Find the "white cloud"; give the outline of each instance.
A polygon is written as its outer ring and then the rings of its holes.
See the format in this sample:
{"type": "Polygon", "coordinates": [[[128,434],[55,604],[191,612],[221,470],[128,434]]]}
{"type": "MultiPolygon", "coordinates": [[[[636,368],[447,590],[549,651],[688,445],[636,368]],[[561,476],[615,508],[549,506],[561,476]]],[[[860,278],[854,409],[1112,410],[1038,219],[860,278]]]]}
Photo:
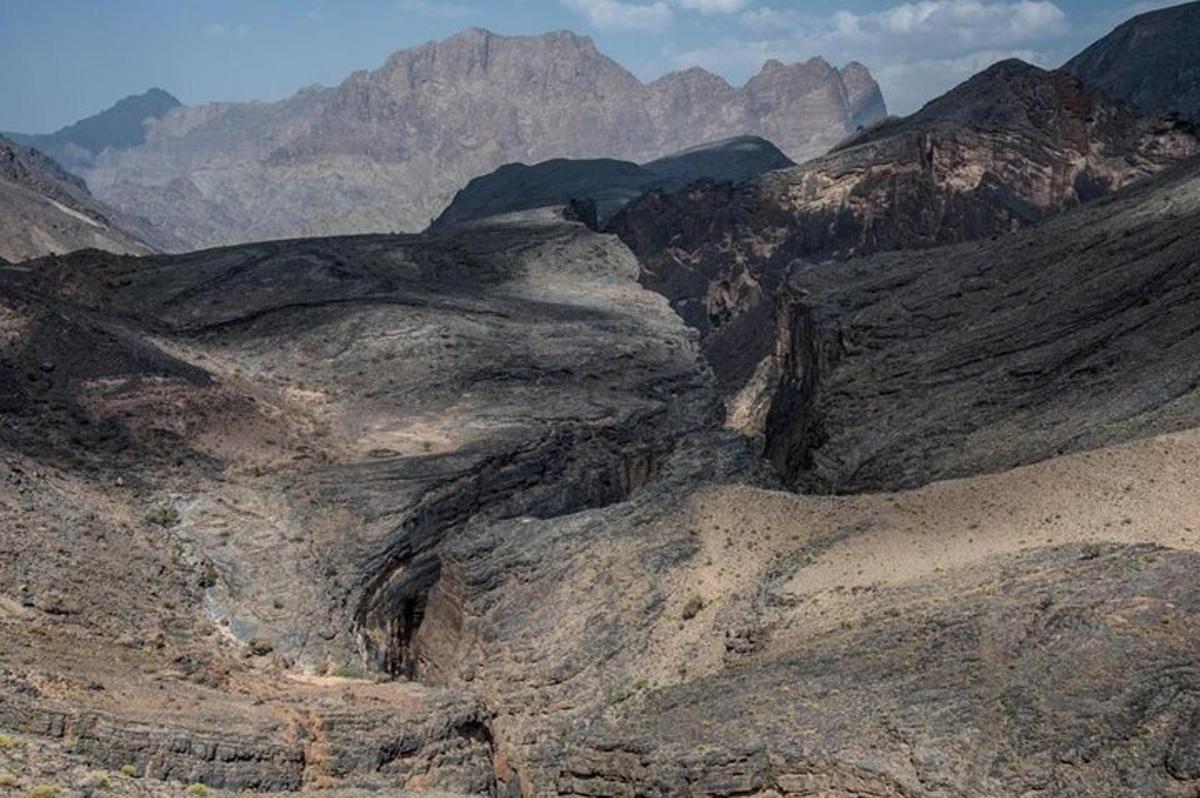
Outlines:
{"type": "Polygon", "coordinates": [[[673,9],[662,0],[646,4],[621,2],[617,0],[562,0],[563,5],[569,9],[585,15],[591,25],[602,30],[647,31],[661,31],[668,27],[673,20],[673,9]]]}
{"type": "Polygon", "coordinates": [[[239,24],[232,26],[225,25],[220,23],[214,23],[204,30],[205,35],[215,38],[222,38],[229,39],[236,38],[240,39],[249,37],[251,28],[244,24],[239,24]]]}
{"type": "Polygon", "coordinates": [[[415,14],[428,17],[439,17],[447,19],[460,19],[476,13],[476,9],[470,6],[448,2],[438,2],[434,0],[400,0],[398,7],[402,12],[415,14]]]}
{"type": "Polygon", "coordinates": [[[748,0],[679,0],[679,4],[683,9],[698,11],[703,14],[733,13],[742,10],[747,4],[748,0]]]}
{"type": "Polygon", "coordinates": [[[797,62],[818,55],[838,64],[854,59],[866,64],[880,83],[891,111],[906,114],[975,72],[1002,58],[1017,57],[1045,66],[1056,64],[1069,53],[1056,53],[1069,29],[1066,14],[1050,0],[912,0],[873,12],[857,13],[842,11],[820,16],[788,5],[754,7],[741,12],[739,19],[748,36],[732,36],[702,49],[668,54],[678,67],[703,65],[740,78],[754,73],[768,57],[797,62]]]}

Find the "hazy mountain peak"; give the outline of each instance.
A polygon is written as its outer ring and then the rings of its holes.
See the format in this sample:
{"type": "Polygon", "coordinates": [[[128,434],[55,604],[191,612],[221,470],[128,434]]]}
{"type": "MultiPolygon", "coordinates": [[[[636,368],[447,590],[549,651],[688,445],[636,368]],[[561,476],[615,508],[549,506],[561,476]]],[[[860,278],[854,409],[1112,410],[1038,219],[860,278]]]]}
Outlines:
{"type": "Polygon", "coordinates": [[[172,94],[156,86],[142,93],[122,98],[106,110],[62,128],[51,134],[6,134],[13,140],[45,152],[67,167],[75,170],[89,163],[107,149],[123,150],[144,143],[146,136],[145,121],[159,119],[181,104],[172,94]]]}

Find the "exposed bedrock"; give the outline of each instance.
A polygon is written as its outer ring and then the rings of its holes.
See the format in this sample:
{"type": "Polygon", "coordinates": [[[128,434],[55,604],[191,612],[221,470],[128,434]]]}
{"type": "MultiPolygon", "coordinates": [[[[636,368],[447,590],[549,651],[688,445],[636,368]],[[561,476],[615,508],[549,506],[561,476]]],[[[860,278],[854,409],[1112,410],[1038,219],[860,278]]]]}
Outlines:
{"type": "MultiPolygon", "coordinates": [[[[701,181],[677,192],[649,192],[617,214],[609,225],[640,258],[642,284],[667,297],[681,317],[698,331],[726,403],[730,425],[761,443],[775,437],[767,453],[794,480],[798,464],[809,462],[815,432],[810,413],[792,414],[793,397],[775,398],[775,386],[782,377],[803,391],[811,380],[778,374],[788,337],[796,301],[816,315],[837,315],[839,303],[802,295],[825,272],[871,273],[879,281],[891,262],[872,257],[879,252],[931,249],[930,259],[945,263],[943,246],[1007,236],[1189,160],[1199,148],[1194,127],[1171,117],[1144,118],[1064,72],[1047,72],[1016,60],[995,64],[906,119],[887,121],[858,134],[825,156],[736,185],[701,181]],[[804,430],[763,432],[773,404],[776,418],[797,417],[804,430]],[[809,443],[779,444],[779,436],[809,443]]],[[[945,268],[960,275],[988,256],[966,247],[945,268]]],[[[943,305],[962,301],[948,279],[944,295],[921,300],[936,316],[943,305]]],[[[831,473],[822,478],[834,489],[851,477],[831,473]]],[[[868,373],[862,385],[880,384],[868,373]]]]}
{"type": "Polygon", "coordinates": [[[1198,296],[1195,251],[1200,238],[1200,163],[1193,162],[1104,202],[1069,213],[1034,229],[981,243],[796,268],[779,296],[774,354],[732,405],[748,428],[761,436],[766,453],[794,485],[821,493],[913,487],[934,480],[1000,470],[1059,455],[1200,424],[1196,328],[1190,321],[1198,296]]]}

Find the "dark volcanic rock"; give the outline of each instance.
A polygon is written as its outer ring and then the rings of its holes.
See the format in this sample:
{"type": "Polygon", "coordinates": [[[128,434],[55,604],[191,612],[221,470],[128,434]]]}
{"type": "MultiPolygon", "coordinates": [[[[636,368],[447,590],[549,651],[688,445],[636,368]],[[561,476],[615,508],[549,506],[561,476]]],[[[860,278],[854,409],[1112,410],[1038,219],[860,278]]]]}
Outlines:
{"type": "Polygon", "coordinates": [[[914,486],[933,480],[999,470],[1061,454],[1200,424],[1200,340],[1191,321],[1193,304],[1200,302],[1197,245],[1200,240],[1200,163],[1193,162],[1117,197],[1076,211],[1031,230],[985,242],[920,252],[878,255],[833,266],[813,265],[797,269],[779,295],[782,308],[774,358],[781,378],[771,387],[765,434],[767,453],[799,484],[820,490],[853,491],[914,486]]]}
{"type": "Polygon", "coordinates": [[[508,164],[492,173],[474,179],[458,192],[450,205],[431,225],[431,230],[443,229],[451,225],[519,211],[565,204],[572,200],[585,199],[595,202],[599,224],[604,224],[618,210],[650,189],[677,190],[699,179],[740,182],[772,170],[795,165],[767,140],[747,136],[703,145],[642,165],[609,159],[583,160],[558,159],[534,165],[508,164]]]}
{"type": "Polygon", "coordinates": [[[1089,84],[1099,87],[1144,113],[1176,113],[1200,122],[1200,51],[1195,44],[1200,38],[1200,2],[1190,2],[1176,6],[1149,12],[1129,20],[1067,62],[1062,69],[1077,75],[1089,84]]]}
{"type": "Polygon", "coordinates": [[[642,162],[708,142],[749,134],[767,137],[796,161],[821,154],[882,109],[869,74],[854,64],[843,73],[818,59],[792,66],[773,62],[745,86],[737,89],[701,69],[671,74],[647,85],[598,51],[590,40],[565,31],[530,37],[503,37],[475,28],[443,41],[395,53],[378,70],[356,72],[336,88],[313,87],[279,103],[231,103],[174,109],[149,129],[146,142],[127,150],[107,152],[82,173],[97,195],[123,210],[145,218],[191,247],[295,236],[421,230],[446,207],[457,189],[509,162],[537,163],[556,158],[613,158],[642,162]]]}
{"type": "MultiPolygon", "coordinates": [[[[930,246],[1012,232],[1153,173],[1196,152],[1200,146],[1191,128],[1166,119],[1143,119],[1066,73],[1045,71],[1013,60],[990,67],[907,119],[886,122],[866,130],[829,155],[786,170],[772,172],[736,188],[703,182],[676,193],[651,192],[619,213],[610,225],[640,257],[644,284],[667,296],[681,316],[704,335],[704,347],[728,396],[735,396],[755,375],[773,346],[775,308],[782,278],[793,264],[845,259],[877,251],[930,246]]],[[[733,414],[739,426],[752,428],[765,410],[752,396],[737,398],[733,414]]]]}
{"type": "Polygon", "coordinates": [[[46,153],[72,171],[77,172],[91,166],[97,156],[107,149],[122,150],[141,144],[146,140],[146,124],[162,118],[166,113],[180,105],[178,100],[162,89],[153,88],[141,94],[125,97],[106,110],[49,134],[4,134],[13,140],[46,153]]]}

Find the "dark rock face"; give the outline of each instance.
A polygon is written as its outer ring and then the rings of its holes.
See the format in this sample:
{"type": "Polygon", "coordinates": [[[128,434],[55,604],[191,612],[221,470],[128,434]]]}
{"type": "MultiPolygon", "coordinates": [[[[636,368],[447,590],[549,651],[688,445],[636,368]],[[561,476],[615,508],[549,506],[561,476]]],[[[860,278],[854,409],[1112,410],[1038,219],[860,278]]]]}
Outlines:
{"type": "Polygon", "coordinates": [[[1066,63],[1063,69],[1100,88],[1144,113],[1175,113],[1200,122],[1200,54],[1195,45],[1200,36],[1200,3],[1190,2],[1140,15],[1124,23],[1107,36],[1092,45],[1066,63]]]}
{"type": "Polygon", "coordinates": [[[766,408],[753,392],[737,396],[748,383],[761,381],[773,344],[774,318],[782,278],[793,264],[843,260],[876,251],[924,247],[1003,234],[1045,220],[1064,209],[1104,194],[1186,158],[1200,147],[1190,127],[1165,119],[1142,119],[1065,73],[1046,71],[1010,60],[989,68],[907,119],[887,122],[865,131],[829,155],[791,169],[772,172],[737,188],[702,182],[677,193],[651,192],[620,212],[609,226],[640,256],[644,284],[668,297],[681,316],[704,335],[704,346],[730,403],[735,423],[749,431],[760,429],[766,408]]]}
{"type": "Polygon", "coordinates": [[[909,487],[939,479],[1000,470],[1058,455],[1200,424],[1196,337],[1187,308],[1200,300],[1194,242],[1200,240],[1200,164],[1193,163],[1122,195],[1024,232],[985,242],[922,252],[880,255],[833,266],[813,265],[796,269],[780,293],[782,309],[774,356],[780,377],[766,424],[766,451],[798,484],[820,491],[855,491],[909,487]]]}
{"type": "Polygon", "coordinates": [[[106,110],[49,134],[6,134],[10,139],[48,154],[71,171],[78,172],[91,166],[97,156],[108,149],[123,150],[143,143],[146,139],[146,124],[160,119],[170,111],[181,105],[175,97],[160,88],[153,88],[141,94],[125,97],[106,110]]]}
{"type": "Polygon", "coordinates": [[[150,128],[146,142],[128,150],[108,152],[81,173],[97,194],[120,209],[143,217],[191,247],[295,236],[422,230],[447,207],[457,189],[509,162],[537,163],[556,158],[615,158],[642,162],[712,141],[748,134],[769,138],[795,161],[821,154],[882,110],[877,87],[857,64],[844,73],[819,60],[796,65],[770,64],[742,89],[698,69],[670,75],[647,85],[597,51],[591,40],[564,31],[535,37],[502,37],[477,29],[395,54],[379,70],[356,72],[336,88],[312,88],[280,103],[222,104],[175,109],[150,128]]]}
{"type": "Polygon", "coordinates": [[[93,197],[82,180],[65,172],[59,165],[41,153],[0,137],[0,256],[15,261],[91,247],[122,253],[139,254],[153,251],[153,247],[134,232],[139,227],[93,197]]]}
{"type": "Polygon", "coordinates": [[[648,190],[677,190],[699,179],[739,182],[794,164],[771,143],[755,137],[740,137],[697,147],[642,165],[608,159],[586,160],[557,159],[532,166],[508,164],[490,174],[474,179],[458,192],[450,205],[431,226],[431,230],[444,229],[452,225],[519,211],[563,205],[572,200],[592,200],[596,206],[598,224],[604,224],[621,208],[648,190]]]}

